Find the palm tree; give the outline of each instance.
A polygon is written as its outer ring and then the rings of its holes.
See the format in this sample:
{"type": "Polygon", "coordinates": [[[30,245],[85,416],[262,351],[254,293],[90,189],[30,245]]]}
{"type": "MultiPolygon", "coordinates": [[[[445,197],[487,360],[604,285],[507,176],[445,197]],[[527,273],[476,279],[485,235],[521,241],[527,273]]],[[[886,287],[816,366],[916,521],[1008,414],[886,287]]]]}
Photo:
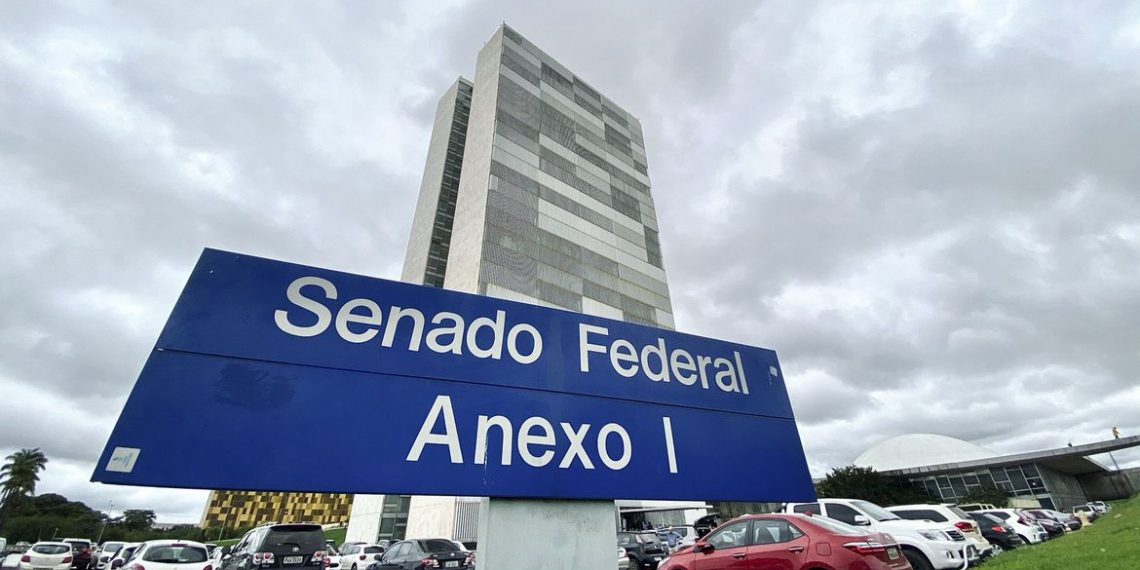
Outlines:
{"type": "Polygon", "coordinates": [[[39,472],[44,469],[48,460],[44,453],[38,448],[33,449],[22,449],[6,457],[7,462],[0,469],[0,504],[6,504],[14,497],[34,494],[36,485],[39,480],[39,472]]]}

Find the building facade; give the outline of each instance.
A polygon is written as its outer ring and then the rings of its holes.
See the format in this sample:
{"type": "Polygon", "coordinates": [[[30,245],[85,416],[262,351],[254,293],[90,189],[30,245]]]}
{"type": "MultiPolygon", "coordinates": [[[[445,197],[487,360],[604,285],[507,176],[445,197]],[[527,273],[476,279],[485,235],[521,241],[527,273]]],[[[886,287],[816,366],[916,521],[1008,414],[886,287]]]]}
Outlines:
{"type": "MultiPolygon", "coordinates": [[[[404,281],[503,298],[671,329],[674,323],[641,125],[636,118],[509,27],[501,26],[479,52],[474,82],[460,78],[445,92],[438,105],[402,276],[404,281]]],[[[408,502],[406,536],[442,536],[473,543],[479,503],[475,497],[412,497],[408,502]]],[[[347,539],[403,538],[387,534],[383,524],[384,506],[396,503],[384,496],[356,496],[347,539]]],[[[655,501],[619,501],[620,506],[631,513],[655,513],[652,518],[685,524],[704,513],[705,504],[655,501]]]]}
{"type": "Polygon", "coordinates": [[[1111,500],[1130,496],[1137,489],[1128,473],[1105,466],[1092,457],[1140,445],[1140,437],[1136,436],[1051,449],[1007,455],[1002,455],[965,441],[935,434],[909,434],[890,439],[872,447],[855,459],[855,465],[871,467],[886,475],[904,477],[935,501],[957,503],[968,501],[968,495],[987,488],[995,488],[1005,492],[1013,506],[1066,510],[1091,500],[1111,500]]]}
{"type": "Polygon", "coordinates": [[[320,524],[342,524],[348,521],[354,496],[347,494],[260,492],[215,490],[210,493],[200,524],[201,528],[241,528],[253,526],[267,522],[304,521],[320,524]]]}

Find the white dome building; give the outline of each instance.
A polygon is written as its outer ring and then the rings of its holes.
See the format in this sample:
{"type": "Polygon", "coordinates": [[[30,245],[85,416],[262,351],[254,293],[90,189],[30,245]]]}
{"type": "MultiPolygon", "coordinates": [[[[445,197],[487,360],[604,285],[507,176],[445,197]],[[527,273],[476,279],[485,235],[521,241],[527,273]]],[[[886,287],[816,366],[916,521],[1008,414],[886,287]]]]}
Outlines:
{"type": "Polygon", "coordinates": [[[888,439],[877,444],[866,450],[854,460],[854,464],[863,467],[871,467],[878,471],[888,471],[913,468],[924,466],[955,463],[993,458],[999,456],[995,452],[961,439],[935,434],[907,434],[888,439]]]}
{"type": "Polygon", "coordinates": [[[961,439],[935,434],[906,434],[885,440],[867,449],[852,462],[858,466],[871,468],[886,475],[902,477],[928,493],[932,500],[959,502],[973,492],[989,487],[1000,488],[1010,497],[1010,505],[1020,507],[1040,507],[1065,510],[1090,500],[1109,500],[1129,497],[1140,488],[1140,470],[1112,471],[1091,458],[1096,455],[1140,445],[1140,435],[1067,447],[1003,455],[961,439]]]}

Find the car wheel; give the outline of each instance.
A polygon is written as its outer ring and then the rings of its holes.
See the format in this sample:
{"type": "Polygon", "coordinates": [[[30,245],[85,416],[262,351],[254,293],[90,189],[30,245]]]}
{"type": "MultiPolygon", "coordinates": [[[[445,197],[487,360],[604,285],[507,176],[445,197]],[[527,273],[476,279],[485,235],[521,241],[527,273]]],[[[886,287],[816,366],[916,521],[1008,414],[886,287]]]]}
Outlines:
{"type": "Polygon", "coordinates": [[[358,570],[357,567],[358,566],[354,563],[351,568],[351,570],[358,570]]]}
{"type": "Polygon", "coordinates": [[[1028,537],[1024,535],[1023,535],[1018,534],[1019,538],[1023,541],[1023,543],[1027,545],[1032,544],[1028,537]]]}
{"type": "Polygon", "coordinates": [[[914,570],[933,570],[932,566],[925,556],[919,551],[908,548],[904,549],[903,553],[914,570]]]}
{"type": "Polygon", "coordinates": [[[1003,547],[998,543],[991,543],[992,547],[991,556],[996,556],[1004,552],[1003,547]]]}

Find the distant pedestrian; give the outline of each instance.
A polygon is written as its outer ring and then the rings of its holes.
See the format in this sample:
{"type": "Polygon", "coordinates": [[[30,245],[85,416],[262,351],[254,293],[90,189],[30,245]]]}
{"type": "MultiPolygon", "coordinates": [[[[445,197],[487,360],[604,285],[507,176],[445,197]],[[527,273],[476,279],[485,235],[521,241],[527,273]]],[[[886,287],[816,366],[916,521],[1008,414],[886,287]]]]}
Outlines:
{"type": "Polygon", "coordinates": [[[1115,440],[1120,438],[1120,432],[1118,428],[1114,426],[1112,429],[1112,433],[1115,440]]]}

